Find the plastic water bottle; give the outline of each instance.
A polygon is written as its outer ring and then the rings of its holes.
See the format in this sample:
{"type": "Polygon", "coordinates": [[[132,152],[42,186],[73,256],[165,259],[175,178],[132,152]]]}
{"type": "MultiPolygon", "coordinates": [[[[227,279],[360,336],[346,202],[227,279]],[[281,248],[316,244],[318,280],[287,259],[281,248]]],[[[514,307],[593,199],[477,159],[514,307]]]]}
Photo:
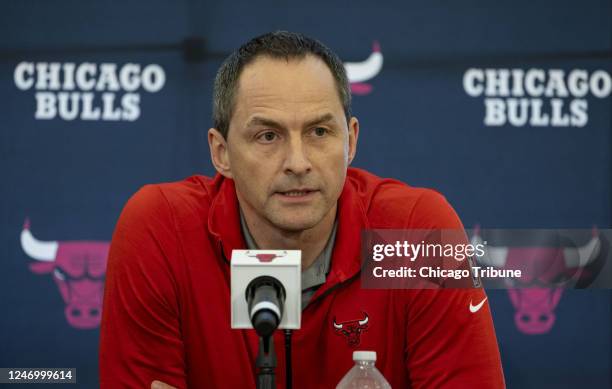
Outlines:
{"type": "Polygon", "coordinates": [[[391,389],[391,386],[380,372],[375,366],[376,356],[376,352],[372,351],[353,351],[353,359],[355,362],[355,366],[349,370],[347,374],[342,379],[337,386],[336,389],[391,389]]]}

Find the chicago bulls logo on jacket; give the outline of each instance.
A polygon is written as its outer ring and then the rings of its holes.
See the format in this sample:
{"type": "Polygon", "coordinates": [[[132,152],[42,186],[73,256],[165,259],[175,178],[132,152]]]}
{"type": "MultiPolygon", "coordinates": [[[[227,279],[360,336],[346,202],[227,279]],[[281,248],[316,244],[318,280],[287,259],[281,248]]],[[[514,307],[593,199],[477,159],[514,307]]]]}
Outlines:
{"type": "Polygon", "coordinates": [[[369,318],[367,313],[362,312],[363,317],[360,319],[345,321],[339,323],[336,321],[336,317],[334,317],[333,322],[333,326],[337,335],[346,336],[349,347],[355,347],[359,345],[361,341],[361,333],[367,330],[369,326],[369,318]]]}

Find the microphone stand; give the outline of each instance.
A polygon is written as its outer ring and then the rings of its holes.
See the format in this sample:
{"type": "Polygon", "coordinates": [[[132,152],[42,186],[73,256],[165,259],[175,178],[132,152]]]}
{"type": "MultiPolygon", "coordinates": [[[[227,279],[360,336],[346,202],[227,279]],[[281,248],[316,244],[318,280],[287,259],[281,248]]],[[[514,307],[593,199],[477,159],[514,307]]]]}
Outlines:
{"type": "Polygon", "coordinates": [[[273,336],[261,337],[260,335],[259,340],[259,348],[256,360],[257,376],[257,389],[276,389],[275,378],[275,369],[277,365],[277,360],[274,348],[273,336]]]}
{"type": "Polygon", "coordinates": [[[292,357],[291,344],[292,330],[288,329],[284,329],[285,337],[285,350],[286,384],[286,389],[292,389],[292,385],[293,381],[292,376],[292,357]]]}

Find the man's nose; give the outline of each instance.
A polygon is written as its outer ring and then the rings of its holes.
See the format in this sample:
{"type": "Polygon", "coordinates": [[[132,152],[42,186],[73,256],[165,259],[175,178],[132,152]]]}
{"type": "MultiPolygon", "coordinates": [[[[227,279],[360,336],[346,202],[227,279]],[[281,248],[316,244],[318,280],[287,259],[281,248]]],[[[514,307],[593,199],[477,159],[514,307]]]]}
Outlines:
{"type": "Polygon", "coordinates": [[[309,173],[312,167],[308,153],[307,146],[300,137],[293,137],[288,144],[285,158],[284,171],[287,173],[297,175],[303,175],[309,173]]]}

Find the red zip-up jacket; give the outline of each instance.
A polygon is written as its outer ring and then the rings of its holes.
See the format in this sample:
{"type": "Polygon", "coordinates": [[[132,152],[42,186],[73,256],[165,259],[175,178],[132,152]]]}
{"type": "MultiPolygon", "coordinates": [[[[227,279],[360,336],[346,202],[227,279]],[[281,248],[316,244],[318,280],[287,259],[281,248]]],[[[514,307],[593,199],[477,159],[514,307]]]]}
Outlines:
{"type": "MultiPolygon", "coordinates": [[[[100,380],[102,389],[149,388],[152,381],[159,380],[179,388],[255,388],[254,360],[257,354],[257,337],[253,330],[234,330],[230,328],[230,263],[232,250],[246,247],[241,231],[238,204],[233,181],[217,175],[214,179],[197,176],[175,183],[145,186],[129,200],[119,219],[112,241],[107,270],[100,343],[100,380]]],[[[338,204],[338,226],[329,275],[302,313],[301,329],[294,332],[292,347],[294,388],[334,388],[353,365],[352,352],[356,350],[372,350],[377,352],[376,366],[394,388],[504,388],[504,381],[498,348],[488,302],[477,312],[471,313],[468,306],[487,297],[482,289],[406,290],[362,289],[360,278],[360,238],[362,229],[409,229],[462,228],[461,222],[444,197],[432,190],[410,187],[396,180],[382,179],[362,170],[350,168],[338,204]],[[369,320],[360,330],[336,331],[333,322],[353,328],[366,314],[369,320]]],[[[282,331],[277,331],[274,341],[278,359],[277,387],[284,388],[285,359],[282,331]]]]}

